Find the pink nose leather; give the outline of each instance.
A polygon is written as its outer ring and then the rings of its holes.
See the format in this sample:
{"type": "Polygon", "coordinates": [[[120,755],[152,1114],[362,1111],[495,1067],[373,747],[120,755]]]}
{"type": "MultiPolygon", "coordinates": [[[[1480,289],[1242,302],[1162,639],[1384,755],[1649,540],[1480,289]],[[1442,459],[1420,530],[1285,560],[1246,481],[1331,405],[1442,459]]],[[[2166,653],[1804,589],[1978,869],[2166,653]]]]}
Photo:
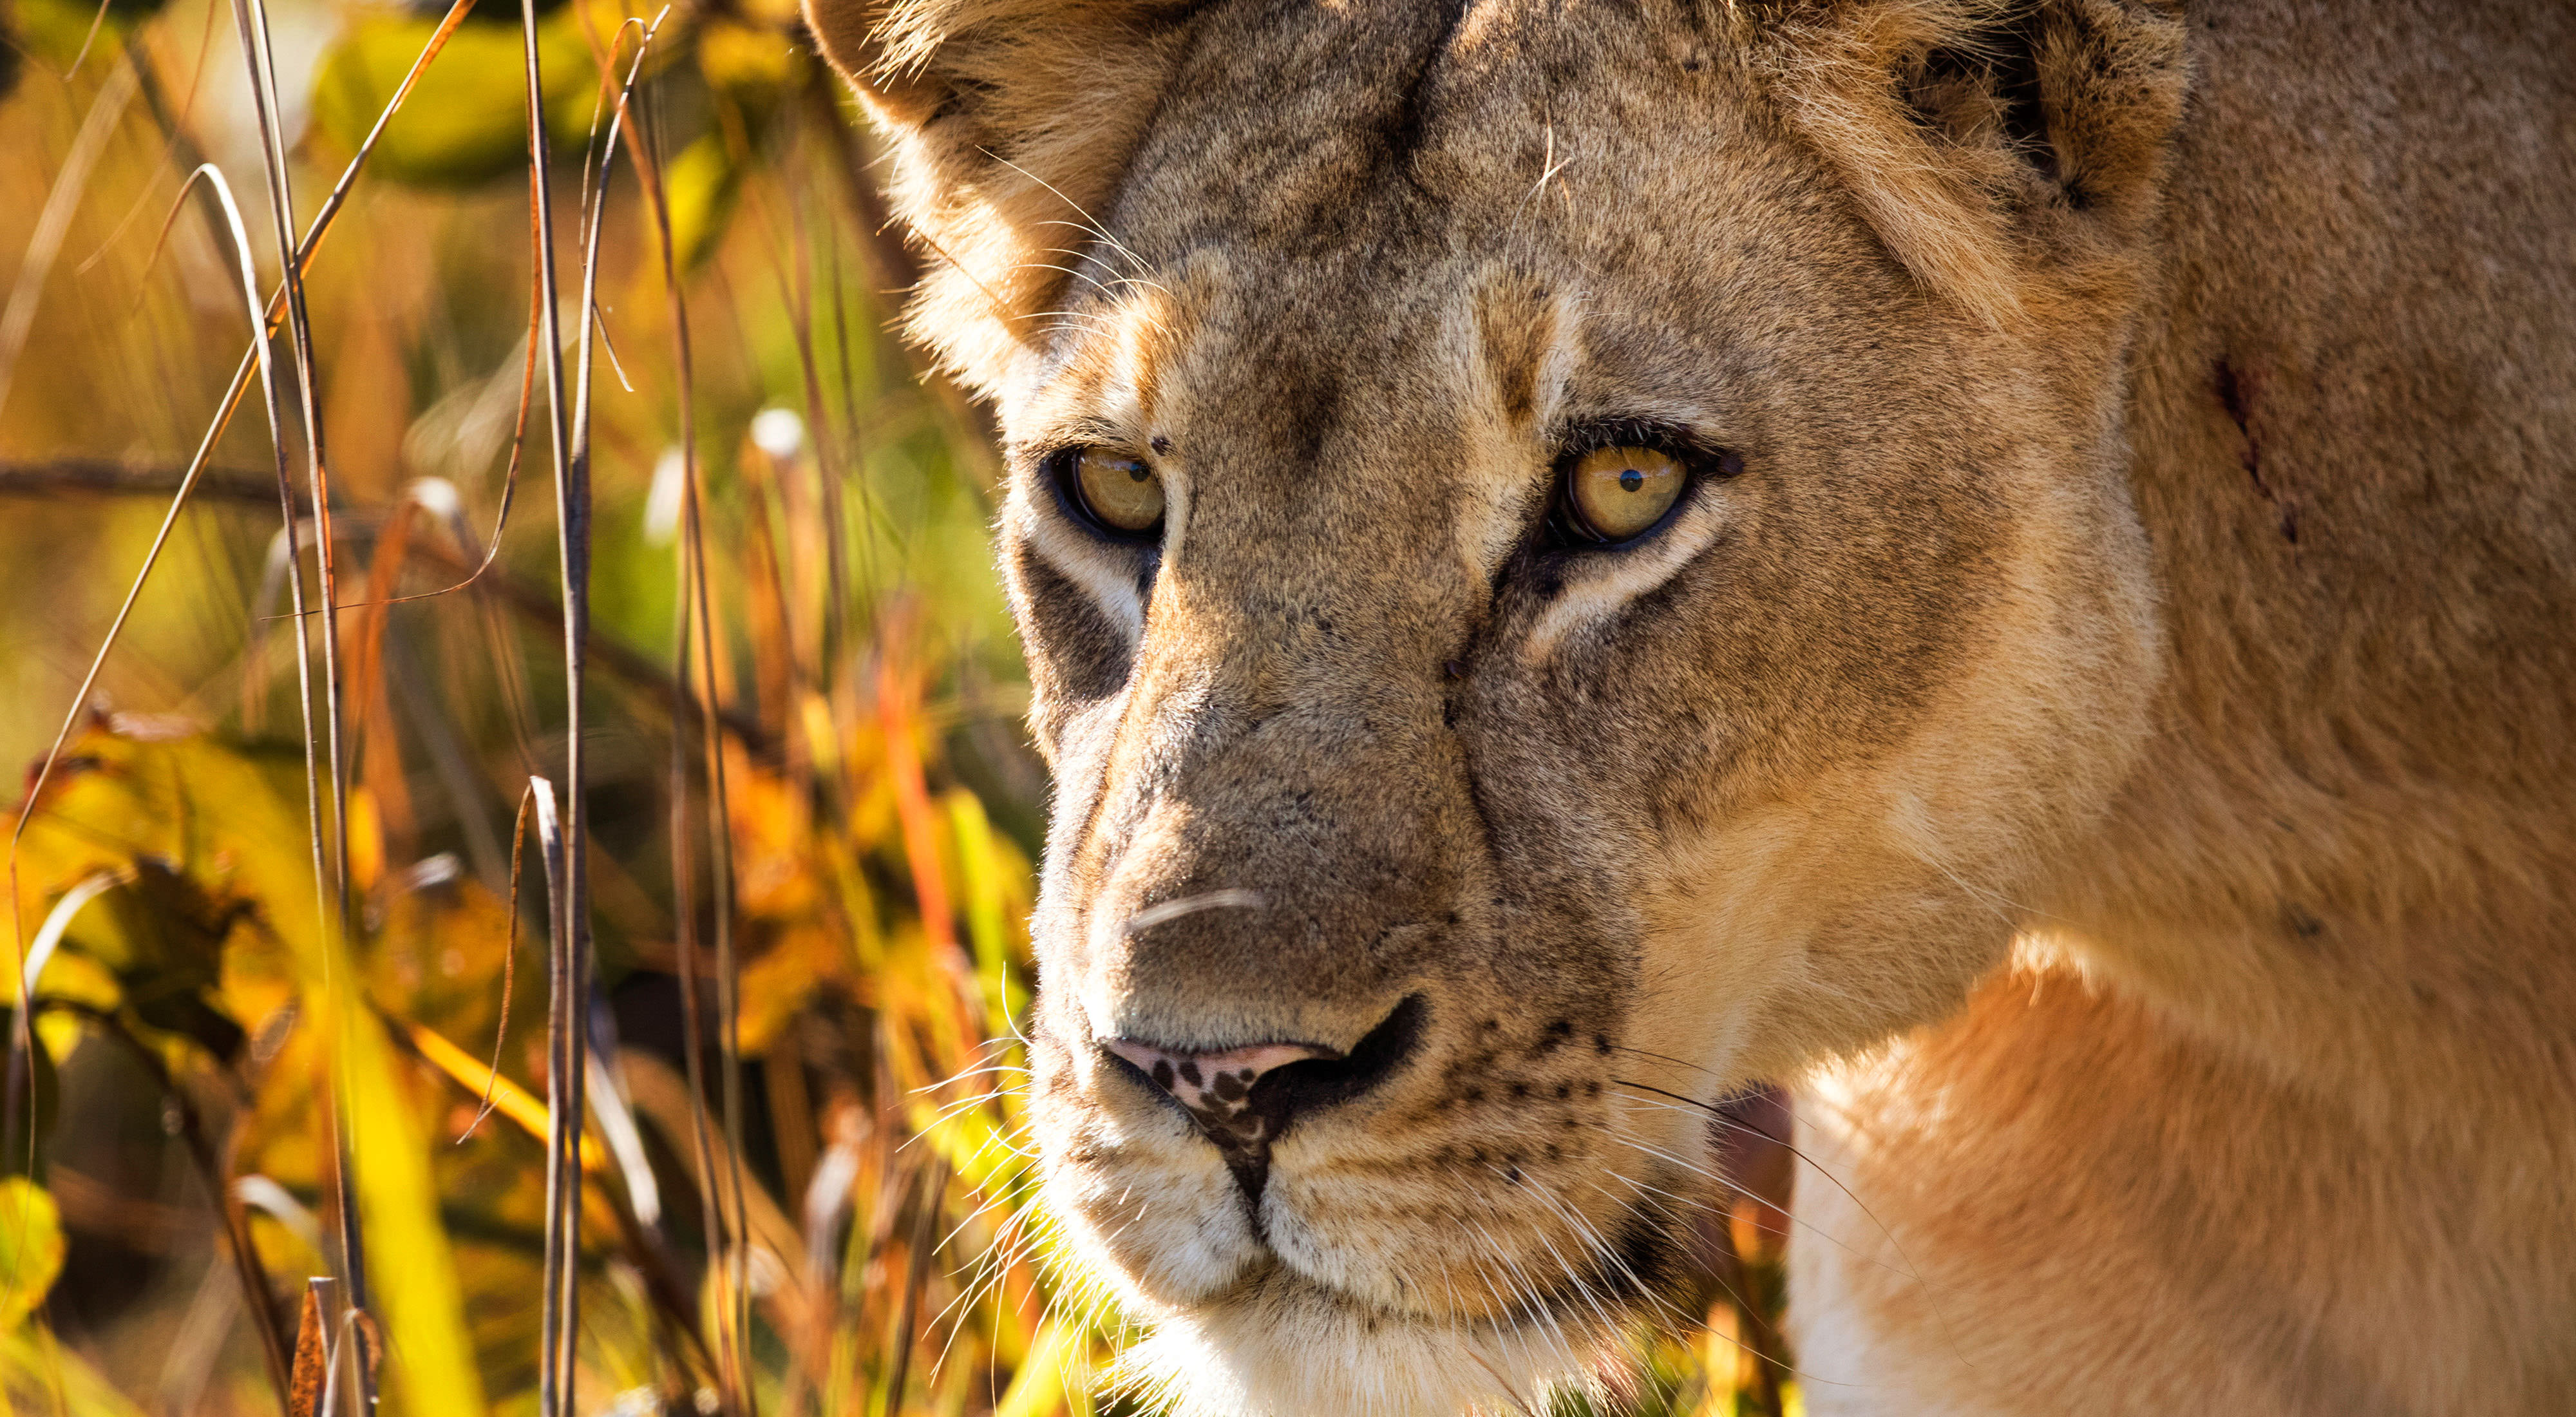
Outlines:
{"type": "Polygon", "coordinates": [[[1182,1103],[1215,1141],[1230,1147],[1254,1146],[1266,1140],[1267,1120],[1249,1112],[1249,1091],[1260,1076],[1291,1062],[1342,1057],[1334,1050],[1303,1044],[1263,1044],[1219,1052],[1174,1051],[1124,1039],[1109,1039],[1104,1046],[1148,1075],[1153,1081],[1182,1103]]]}

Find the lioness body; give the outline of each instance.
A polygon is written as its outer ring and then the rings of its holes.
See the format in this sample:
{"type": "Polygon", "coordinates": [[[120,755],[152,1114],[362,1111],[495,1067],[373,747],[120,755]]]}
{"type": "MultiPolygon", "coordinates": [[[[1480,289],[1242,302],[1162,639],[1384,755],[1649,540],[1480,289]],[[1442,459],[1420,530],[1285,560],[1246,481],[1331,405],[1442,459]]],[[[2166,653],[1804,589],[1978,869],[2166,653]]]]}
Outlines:
{"type": "Polygon", "coordinates": [[[2152,548],[2170,670],[2155,705],[2156,733],[2092,843],[2069,852],[2028,925],[2120,936],[2120,976],[2319,1087],[2460,1099],[2514,1081],[2567,1080],[2576,1003],[2575,821],[2565,807],[2576,784],[2576,546],[2576,69],[2576,16],[2560,5],[2225,6],[2198,22],[2193,87],[2166,197],[2164,257],[2129,373],[2131,479],[2152,548]]]}
{"type": "Polygon", "coordinates": [[[2576,163],[2576,24],[2562,5],[2239,5],[2194,8],[2192,88],[2167,187],[2163,270],[2130,380],[2133,483],[2154,550],[2172,668],[2157,707],[2158,734],[2100,830],[2027,900],[2020,968],[1986,987],[1969,1011],[1823,1083],[1806,1114],[1813,1151],[1846,1187],[1802,1179],[1800,1211],[1851,1245],[1796,1248],[1803,1353],[1816,1412],[2548,1413],[2576,1410],[2576,705],[2576,163]]]}
{"type": "Polygon", "coordinates": [[[1792,1298],[1811,1410],[1863,1413],[2557,1413],[2576,1400],[2576,831],[2576,497],[2576,24],[2561,5],[1744,0],[1696,5],[812,0],[813,23],[895,138],[898,200],[940,259],[915,318],[955,368],[1000,403],[1016,464],[1002,539],[1059,793],[1039,914],[1034,1102],[1052,1204],[1078,1249],[1159,1328],[1164,1379],[1197,1412],[1432,1414],[1530,1405],[1672,1293],[1674,1231],[1710,1195],[1708,1102],[1753,1079],[1812,1069],[1792,1298]],[[1686,470],[1670,512],[1632,539],[1572,535],[1567,480],[1594,453],[1686,470]],[[1098,470],[1142,503],[1115,525],[1085,498],[1098,470]]]}

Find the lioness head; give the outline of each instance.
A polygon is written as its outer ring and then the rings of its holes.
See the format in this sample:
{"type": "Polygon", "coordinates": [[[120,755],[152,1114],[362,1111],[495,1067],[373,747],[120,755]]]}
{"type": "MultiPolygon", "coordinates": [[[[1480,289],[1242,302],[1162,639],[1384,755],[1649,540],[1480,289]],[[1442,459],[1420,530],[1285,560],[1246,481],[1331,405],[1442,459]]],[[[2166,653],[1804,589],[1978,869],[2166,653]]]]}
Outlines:
{"type": "Polygon", "coordinates": [[[1001,539],[1058,793],[1039,910],[1035,1102],[1052,1205],[1089,1257],[1149,1317],[1189,1403],[1208,1412],[1433,1412],[1531,1397],[1656,1304],[1675,1216],[1708,1192],[1708,1099],[1946,1009],[2007,945],[2018,899],[2101,807],[2141,739],[2160,646],[2122,468],[2121,358],[2151,265],[2141,256],[2180,86],[2178,26],[2136,3],[1381,3],[1368,0],[810,0],[813,27],[892,137],[897,198],[936,267],[914,306],[918,332],[1002,411],[1013,469],[1001,539]]]}

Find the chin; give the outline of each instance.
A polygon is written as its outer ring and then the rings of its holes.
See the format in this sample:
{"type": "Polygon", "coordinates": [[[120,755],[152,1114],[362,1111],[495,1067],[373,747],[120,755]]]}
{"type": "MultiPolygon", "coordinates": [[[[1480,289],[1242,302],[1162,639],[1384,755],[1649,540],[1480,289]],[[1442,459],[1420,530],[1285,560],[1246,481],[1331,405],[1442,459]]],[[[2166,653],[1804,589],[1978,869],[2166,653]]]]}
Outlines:
{"type": "Polygon", "coordinates": [[[1545,1411],[1548,1393],[1582,1381],[1615,1361],[1620,1337],[1599,1318],[1548,1312],[1477,1319],[1433,1318],[1378,1309],[1306,1279],[1274,1262],[1219,1299],[1160,1316],[1150,1339],[1126,1353],[1115,1379],[1180,1417],[1448,1417],[1463,1413],[1545,1411]]]}
{"type": "Polygon", "coordinates": [[[1683,1287],[1676,1236],[1689,1227],[1670,1205],[1643,1202],[1682,1190],[1683,1177],[1660,1169],[1636,1190],[1640,1200],[1602,1218],[1601,1241],[1567,1256],[1563,1237],[1494,1250],[1412,1227],[1391,1230],[1352,1213],[1314,1212],[1287,1200],[1302,1187],[1273,1185],[1255,1213],[1213,1167],[1083,1174],[1083,1167],[1059,1166],[1048,1176],[1047,1201],[1065,1244],[1058,1256],[1107,1289],[1152,1335],[1122,1355],[1111,1384],[1179,1417],[1435,1417],[1548,1411],[1549,1396],[1568,1387],[1613,1385],[1627,1367],[1633,1335],[1649,1320],[1674,1313],[1666,1293],[1683,1287]],[[1446,1277],[1430,1285],[1398,1282],[1398,1275],[1446,1277]]]}

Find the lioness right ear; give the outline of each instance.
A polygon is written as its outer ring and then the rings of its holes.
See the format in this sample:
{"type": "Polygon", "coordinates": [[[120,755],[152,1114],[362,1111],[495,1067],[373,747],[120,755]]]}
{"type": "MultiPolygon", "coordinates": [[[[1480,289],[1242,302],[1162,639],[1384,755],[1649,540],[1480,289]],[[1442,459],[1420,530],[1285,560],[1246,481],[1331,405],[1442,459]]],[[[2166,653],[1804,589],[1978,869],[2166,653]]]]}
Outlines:
{"type": "Polygon", "coordinates": [[[2032,265],[2036,255],[2063,265],[2119,248],[2138,234],[2154,207],[2187,80],[2186,33],[2178,0],[1745,0],[1738,24],[1790,120],[1839,174],[1891,250],[1928,286],[1992,327],[2013,324],[2044,302],[2046,276],[2032,265]]]}
{"type": "Polygon", "coordinates": [[[911,327],[967,385],[992,398],[1026,354],[1065,280],[1065,249],[1078,247],[1156,107],[1194,0],[806,0],[806,20],[826,56],[851,82],[892,146],[892,205],[930,250],[924,277],[908,316],[911,327]]]}

